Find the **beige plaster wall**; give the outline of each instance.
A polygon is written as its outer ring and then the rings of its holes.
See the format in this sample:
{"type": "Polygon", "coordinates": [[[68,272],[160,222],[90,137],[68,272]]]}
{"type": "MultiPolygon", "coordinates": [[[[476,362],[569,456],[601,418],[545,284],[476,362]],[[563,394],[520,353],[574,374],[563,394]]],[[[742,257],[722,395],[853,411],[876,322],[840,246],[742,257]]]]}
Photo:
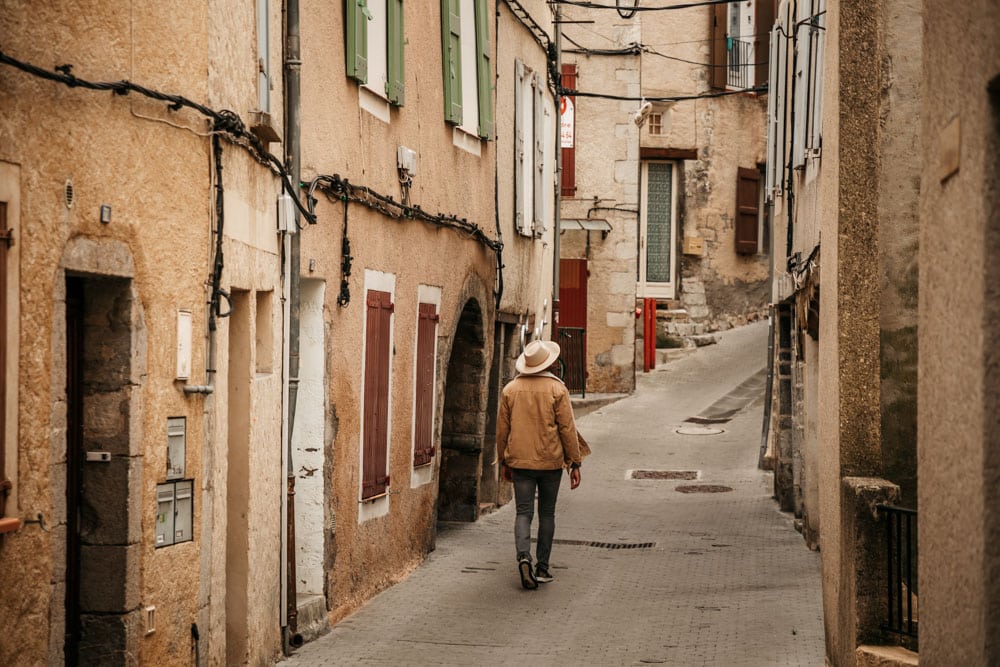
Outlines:
{"type": "MultiPolygon", "coordinates": [[[[147,355],[137,370],[140,412],[132,414],[132,436],[144,460],[141,512],[140,606],[156,606],[157,630],[139,641],[137,659],[159,664],[184,663],[191,655],[190,624],[198,621],[203,635],[224,648],[224,636],[204,625],[197,608],[208,600],[208,581],[225,573],[225,560],[203,558],[209,550],[217,551],[204,529],[213,498],[225,498],[224,482],[211,469],[224,464],[225,448],[211,456],[213,439],[223,436],[210,426],[226,409],[225,395],[185,398],[175,380],[176,310],[189,309],[193,317],[192,383],[206,382],[205,282],[210,270],[211,234],[210,144],[204,119],[190,111],[168,112],[164,104],[139,97],[75,89],[37,79],[6,66],[0,72],[3,123],[0,127],[0,160],[19,164],[23,235],[19,236],[22,281],[32,287],[21,292],[20,512],[29,517],[41,511],[53,532],[41,532],[35,524],[4,538],[0,551],[0,590],[18,593],[0,604],[0,625],[25,641],[0,647],[0,662],[46,662],[62,655],[64,548],[65,427],[62,418],[64,351],[60,259],[69,240],[84,235],[96,244],[95,267],[100,267],[100,250],[115,242],[127,248],[134,263],[134,289],[145,326],[147,355]],[[187,416],[187,475],[195,480],[194,542],[154,550],[155,485],[166,477],[166,418],[187,416]],[[73,180],[76,201],[70,210],[61,203],[65,179],[73,180]],[[100,204],[112,205],[112,223],[103,226],[97,218],[100,204]]],[[[98,1],[69,6],[6,2],[0,20],[5,52],[43,67],[72,62],[76,76],[91,80],[128,80],[217,108],[229,108],[243,116],[256,105],[253,16],[236,3],[114,7],[98,1]]],[[[278,264],[273,235],[273,207],[278,183],[237,148],[226,145],[223,156],[229,230],[244,237],[252,226],[257,232],[250,245],[227,239],[223,287],[277,288],[278,264]]],[[[278,465],[278,380],[263,380],[254,436],[261,458],[255,467],[262,490],[255,511],[261,533],[252,555],[256,577],[269,582],[259,588],[260,643],[255,649],[256,659],[272,658],[280,648],[273,625],[277,610],[272,588],[277,552],[278,465]]],[[[214,540],[224,539],[224,525],[215,524],[214,540]]],[[[280,318],[268,323],[280,340],[280,318]]]]}
{"type": "MultiPolygon", "coordinates": [[[[819,390],[818,399],[819,411],[817,428],[819,443],[818,467],[819,511],[822,529],[819,539],[821,553],[824,623],[827,656],[832,664],[837,664],[832,658],[840,640],[838,605],[840,594],[840,552],[841,528],[840,490],[841,464],[840,459],[841,389],[838,377],[841,359],[839,330],[843,303],[838,297],[841,275],[838,270],[841,252],[839,243],[833,242],[824,246],[821,266],[820,337],[818,383],[819,390]]],[[[823,184],[819,189],[820,225],[825,238],[837,239],[840,180],[843,168],[841,154],[837,149],[843,133],[842,124],[840,75],[843,68],[841,61],[841,2],[829,1],[827,5],[826,59],[824,64],[823,121],[825,150],[823,184]]]]}
{"type": "Polygon", "coordinates": [[[920,606],[920,659],[923,664],[996,664],[1000,659],[998,616],[1000,553],[997,548],[1000,430],[998,423],[996,330],[998,325],[996,255],[998,251],[997,203],[998,183],[996,153],[1000,140],[997,93],[991,99],[986,87],[1000,72],[1000,51],[992,29],[1000,20],[1000,10],[994,2],[978,1],[960,5],[923,2],[925,60],[921,130],[925,160],[921,183],[920,230],[919,400],[920,606]]]}
{"type": "MultiPolygon", "coordinates": [[[[500,232],[504,241],[504,292],[498,310],[530,319],[533,314],[536,328],[544,319],[549,323],[544,338],[549,338],[552,318],[552,279],[555,225],[555,143],[557,136],[558,121],[550,88],[546,87],[545,99],[554,112],[548,119],[552,122],[549,170],[544,179],[548,192],[547,230],[537,238],[527,238],[516,231],[514,220],[514,105],[515,59],[519,59],[531,70],[540,74],[543,81],[547,81],[547,54],[505,3],[499,2],[497,53],[495,61],[496,91],[496,118],[497,210],[500,232]]],[[[520,3],[547,35],[554,36],[551,9],[542,0],[531,0],[520,3]]]]}
{"type": "MultiPolygon", "coordinates": [[[[435,433],[439,436],[444,381],[453,337],[463,306],[474,297],[482,310],[487,354],[492,347],[495,258],[493,252],[457,231],[411,220],[397,221],[355,203],[349,206],[349,235],[354,263],[349,281],[351,300],[344,308],[336,304],[341,276],[342,204],[321,199],[317,209],[320,223],[303,230],[302,272],[327,282],[325,318],[330,329],[328,371],[330,378],[329,409],[337,421],[333,447],[331,507],[334,547],[328,560],[328,606],[334,622],[407,573],[432,546],[436,518],[437,472],[430,483],[411,489],[412,367],[418,284],[440,287],[443,293],[438,328],[438,419],[435,433]],[[389,463],[392,485],[388,515],[359,523],[359,472],[365,270],[391,274],[395,281],[389,463]]],[[[304,2],[301,11],[312,18],[302,24],[303,82],[303,180],[334,173],[398,200],[401,194],[396,167],[396,147],[402,144],[417,152],[418,172],[410,192],[410,202],[431,213],[454,214],[478,225],[492,238],[496,237],[494,188],[497,142],[479,142],[479,157],[455,146],[452,127],[443,120],[440,11],[404,2],[406,43],[406,105],[390,109],[388,124],[359,107],[359,86],[345,76],[342,15],[322,3],[304,2]]],[[[508,277],[513,294],[530,294],[508,277]]],[[[528,254],[521,262],[522,268],[536,261],[528,254]]]]}

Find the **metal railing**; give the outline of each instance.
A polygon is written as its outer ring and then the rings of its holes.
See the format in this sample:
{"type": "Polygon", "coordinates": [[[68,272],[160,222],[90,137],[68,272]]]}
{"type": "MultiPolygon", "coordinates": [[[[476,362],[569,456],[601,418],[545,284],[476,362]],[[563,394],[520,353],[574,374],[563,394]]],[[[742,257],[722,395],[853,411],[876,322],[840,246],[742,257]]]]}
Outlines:
{"type": "Polygon", "coordinates": [[[575,327],[558,327],[558,342],[561,348],[560,363],[561,376],[568,390],[572,393],[582,393],[584,398],[586,394],[586,358],[585,353],[586,329],[575,327]]]}
{"type": "Polygon", "coordinates": [[[754,51],[752,42],[733,39],[727,39],[727,87],[742,89],[752,87],[754,80],[754,51]]]}
{"type": "Polygon", "coordinates": [[[886,598],[887,608],[884,630],[899,635],[901,643],[914,643],[918,635],[918,589],[917,566],[918,562],[917,539],[917,511],[890,505],[877,505],[878,511],[885,524],[886,558],[886,598]]]}

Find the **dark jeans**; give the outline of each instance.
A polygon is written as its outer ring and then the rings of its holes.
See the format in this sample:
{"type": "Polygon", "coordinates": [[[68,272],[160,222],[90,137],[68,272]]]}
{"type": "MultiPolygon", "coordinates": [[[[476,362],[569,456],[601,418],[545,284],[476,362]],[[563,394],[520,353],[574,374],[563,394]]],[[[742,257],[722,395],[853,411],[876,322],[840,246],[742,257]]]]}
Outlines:
{"type": "Polygon", "coordinates": [[[536,560],[538,565],[548,568],[555,528],[555,508],[562,475],[562,469],[548,470],[513,469],[512,474],[516,503],[515,540],[517,555],[530,554],[530,528],[534,513],[534,502],[537,489],[539,515],[536,560]]]}

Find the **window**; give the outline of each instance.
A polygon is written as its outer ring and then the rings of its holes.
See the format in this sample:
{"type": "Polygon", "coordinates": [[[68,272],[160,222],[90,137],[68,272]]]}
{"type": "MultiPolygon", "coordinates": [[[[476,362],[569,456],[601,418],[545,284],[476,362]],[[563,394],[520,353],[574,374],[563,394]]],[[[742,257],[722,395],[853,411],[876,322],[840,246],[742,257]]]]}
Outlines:
{"type": "Polygon", "coordinates": [[[765,193],[768,200],[782,193],[786,151],[785,140],[786,96],[788,61],[788,41],[786,37],[788,30],[788,3],[783,1],[779,14],[778,19],[771,32],[769,64],[769,74],[767,148],[767,167],[765,177],[765,193]]]}
{"type": "Polygon", "coordinates": [[[487,0],[441,0],[442,14],[442,51],[445,118],[447,122],[483,139],[491,139],[493,132],[492,75],[490,65],[489,14],[487,0]]]}
{"type": "Polygon", "coordinates": [[[737,173],[735,233],[735,249],[738,254],[757,254],[759,246],[760,226],[759,222],[760,210],[760,197],[759,190],[760,174],[756,169],[738,168],[737,173]]]}
{"type": "Polygon", "coordinates": [[[549,213],[550,194],[548,177],[552,176],[554,129],[554,107],[545,97],[545,81],[538,72],[532,72],[519,60],[514,60],[514,226],[521,235],[530,236],[544,232],[549,213]]]}
{"type": "Polygon", "coordinates": [[[798,5],[796,21],[795,52],[794,99],[796,119],[802,119],[801,123],[796,121],[793,149],[793,164],[797,167],[803,166],[808,157],[818,156],[821,143],[822,78],[824,42],[825,0],[807,0],[798,5]]]}
{"type": "Polygon", "coordinates": [[[6,305],[8,300],[7,281],[7,257],[10,239],[10,232],[7,226],[7,202],[0,202],[0,414],[3,418],[4,423],[0,431],[0,520],[6,515],[6,499],[13,485],[7,475],[6,468],[7,447],[6,426],[7,417],[6,404],[6,381],[7,375],[6,362],[7,340],[7,320],[6,305]]]}
{"type": "Polygon", "coordinates": [[[715,5],[711,14],[711,71],[710,80],[712,88],[737,90],[764,85],[767,81],[768,69],[766,60],[762,56],[769,53],[769,30],[774,21],[773,0],[746,0],[742,2],[719,3],[715,5]]]}
{"type": "Polygon", "coordinates": [[[364,337],[363,378],[364,383],[362,409],[361,500],[373,499],[386,494],[389,486],[388,461],[388,448],[390,369],[392,342],[392,316],[394,308],[392,292],[368,288],[366,292],[366,313],[364,337]]]}
{"type": "Polygon", "coordinates": [[[420,301],[418,305],[417,337],[415,355],[413,451],[413,467],[423,466],[432,462],[435,452],[433,430],[436,387],[436,359],[437,325],[439,318],[437,304],[420,301]]]}
{"type": "Polygon", "coordinates": [[[18,321],[19,295],[18,248],[14,235],[18,228],[19,194],[17,189],[20,178],[17,167],[0,161],[0,533],[18,529],[21,525],[16,516],[18,508],[17,488],[18,474],[18,425],[17,421],[18,403],[18,321]]]}
{"type": "Polygon", "coordinates": [[[648,130],[650,135],[661,135],[663,132],[662,113],[658,112],[653,112],[649,114],[648,125],[648,130]]]}
{"type": "Polygon", "coordinates": [[[258,68],[258,100],[259,110],[266,113],[270,113],[270,88],[271,84],[269,68],[269,0],[257,0],[257,46],[258,68]]]}
{"type": "Polygon", "coordinates": [[[515,60],[515,152],[514,176],[515,186],[515,227],[520,234],[530,236],[544,232],[551,198],[546,176],[552,172],[552,136],[553,111],[544,96],[545,82],[539,73],[530,71],[520,60],[515,60]]]}
{"type": "MultiPolygon", "coordinates": [[[[561,177],[561,195],[565,197],[574,197],[576,192],[575,181],[575,96],[562,97],[560,113],[561,118],[560,141],[562,162],[561,177]]],[[[562,84],[565,88],[576,89],[577,81],[577,64],[563,64],[562,69],[562,84]]]]}
{"type": "Polygon", "coordinates": [[[676,283],[676,221],[677,203],[675,194],[677,190],[677,171],[675,162],[645,161],[642,165],[642,177],[641,181],[642,203],[640,215],[639,264],[639,296],[646,298],[674,298],[676,283]]]}
{"type": "Polygon", "coordinates": [[[403,106],[405,96],[403,0],[346,0],[345,25],[346,67],[347,75],[368,90],[398,106],[403,106]]]}

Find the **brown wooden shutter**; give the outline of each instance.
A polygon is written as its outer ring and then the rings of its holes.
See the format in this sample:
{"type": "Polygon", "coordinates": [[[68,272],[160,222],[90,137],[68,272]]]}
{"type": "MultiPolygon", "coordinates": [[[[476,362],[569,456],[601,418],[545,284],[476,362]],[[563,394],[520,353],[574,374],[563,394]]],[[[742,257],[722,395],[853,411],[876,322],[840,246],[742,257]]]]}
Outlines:
{"type": "Polygon", "coordinates": [[[7,253],[11,240],[10,231],[7,227],[6,202],[0,202],[0,519],[5,516],[6,498],[11,487],[11,481],[7,478],[5,461],[6,451],[6,387],[7,317],[7,253]]]}
{"type": "Polygon", "coordinates": [[[414,454],[414,466],[424,465],[431,462],[435,453],[433,442],[433,413],[435,385],[435,344],[437,323],[439,318],[435,304],[420,303],[418,307],[418,322],[416,364],[414,454]]]}
{"type": "Polygon", "coordinates": [[[775,22],[775,0],[758,0],[755,4],[755,33],[754,50],[755,68],[753,86],[760,87],[768,82],[771,31],[775,22]]]}
{"type": "Polygon", "coordinates": [[[758,253],[759,189],[760,173],[755,169],[738,168],[735,235],[735,249],[738,254],[754,254],[758,253]]]}
{"type": "Polygon", "coordinates": [[[729,4],[725,3],[713,5],[713,10],[710,17],[711,24],[710,28],[711,40],[711,70],[709,80],[712,88],[725,89],[727,81],[727,71],[728,57],[726,35],[729,4]]]}
{"type": "MultiPolygon", "coordinates": [[[[574,197],[576,192],[575,179],[575,135],[574,137],[573,146],[561,148],[561,196],[574,197]]],[[[576,89],[577,81],[577,64],[563,64],[561,68],[562,87],[576,89]]],[[[569,96],[568,99],[574,108],[572,112],[575,117],[575,96],[569,96]]]]}
{"type": "Polygon", "coordinates": [[[389,483],[387,472],[389,368],[391,347],[390,328],[393,305],[390,293],[369,289],[366,300],[366,323],[363,425],[364,431],[363,458],[362,500],[386,493],[389,483]]]}

